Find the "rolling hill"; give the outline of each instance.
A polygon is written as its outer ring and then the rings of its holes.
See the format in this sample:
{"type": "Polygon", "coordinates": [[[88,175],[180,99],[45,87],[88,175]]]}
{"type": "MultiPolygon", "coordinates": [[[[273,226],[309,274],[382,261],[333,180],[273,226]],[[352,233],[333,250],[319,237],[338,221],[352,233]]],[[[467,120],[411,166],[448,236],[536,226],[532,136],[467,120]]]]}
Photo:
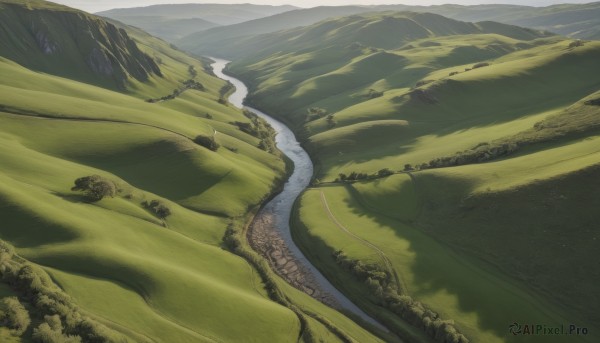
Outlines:
{"type": "Polygon", "coordinates": [[[208,29],[217,26],[238,24],[244,22],[274,15],[296,9],[296,7],[288,5],[282,6],[274,6],[247,4],[226,5],[222,4],[171,4],[169,5],[158,5],[143,7],[116,9],[96,13],[97,15],[120,21],[129,25],[138,27],[160,38],[173,42],[189,34],[208,29]]]}
{"type": "MultiPolygon", "coordinates": [[[[590,334],[570,337],[576,341],[593,342],[598,321],[596,310],[600,295],[594,287],[600,277],[593,263],[599,257],[596,200],[589,190],[596,188],[600,155],[598,148],[600,83],[595,76],[599,71],[600,43],[575,41],[543,32],[494,22],[464,23],[431,14],[385,12],[330,19],[306,27],[243,38],[215,51],[235,58],[228,71],[250,85],[250,103],[288,123],[302,139],[316,166],[314,185],[299,199],[294,218],[294,239],[327,276],[368,312],[400,331],[393,321],[407,320],[432,335],[439,333],[440,320],[452,320],[455,326],[444,333],[447,341],[459,341],[457,331],[476,342],[519,342],[525,337],[511,335],[507,328],[513,323],[544,323],[549,326],[574,325],[589,328],[590,334]]],[[[529,336],[527,342],[563,342],[564,336],[529,336]]]]}
{"type": "Polygon", "coordinates": [[[309,341],[322,339],[335,342],[351,336],[358,341],[383,341],[352,320],[286,284],[263,266],[267,263],[251,253],[245,242],[239,249],[248,249],[244,258],[231,252],[223,241],[226,235],[243,231],[253,211],[279,187],[285,175],[285,164],[278,152],[259,149],[261,139],[272,139],[272,132],[259,132],[254,135],[241,131],[236,121],[261,131],[255,118],[222,100],[230,90],[226,82],[213,76],[208,60],[197,60],[140,30],[48,2],[1,0],[0,101],[0,271],[2,278],[0,289],[0,341],[99,341],[122,342],[309,341]],[[110,59],[112,68],[122,72],[117,80],[97,72],[85,61],[94,47],[110,59]],[[151,60],[159,68],[143,77],[137,77],[151,60]],[[49,45],[36,43],[35,36],[48,37],[49,45]],[[55,55],[45,55],[47,45],[55,55]]]}
{"type": "MultiPolygon", "coordinates": [[[[571,37],[583,39],[599,39],[600,25],[599,16],[600,3],[596,2],[588,4],[567,4],[542,7],[537,7],[514,5],[474,5],[470,6],[452,5],[424,6],[392,5],[318,7],[306,9],[297,9],[263,18],[253,20],[238,24],[204,30],[204,28],[183,38],[175,43],[185,49],[201,52],[219,53],[222,41],[230,41],[234,38],[240,38],[304,26],[308,26],[328,18],[338,17],[371,12],[394,11],[405,11],[433,13],[457,20],[473,22],[491,21],[548,31],[571,37]]],[[[222,56],[227,56],[225,50],[222,56]]]]}

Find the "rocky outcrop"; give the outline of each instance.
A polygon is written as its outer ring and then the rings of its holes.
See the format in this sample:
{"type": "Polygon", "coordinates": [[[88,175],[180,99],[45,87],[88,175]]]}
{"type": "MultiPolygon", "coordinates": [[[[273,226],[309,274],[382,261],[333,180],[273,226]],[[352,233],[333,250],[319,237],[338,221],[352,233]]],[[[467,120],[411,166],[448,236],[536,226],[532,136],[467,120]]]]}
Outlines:
{"type": "Polygon", "coordinates": [[[39,6],[28,6],[17,3],[3,3],[0,7],[0,56],[10,59],[30,69],[110,88],[124,89],[129,79],[145,82],[153,75],[162,76],[160,68],[153,58],[143,52],[125,30],[117,27],[103,19],[83,12],[57,5],[39,6]]]}

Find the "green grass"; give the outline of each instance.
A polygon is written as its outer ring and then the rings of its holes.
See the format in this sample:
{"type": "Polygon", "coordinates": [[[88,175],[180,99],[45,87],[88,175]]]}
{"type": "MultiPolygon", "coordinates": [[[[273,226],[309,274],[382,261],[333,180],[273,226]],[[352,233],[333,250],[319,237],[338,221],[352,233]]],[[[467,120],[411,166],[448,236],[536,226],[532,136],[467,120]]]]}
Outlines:
{"type": "MultiPolygon", "coordinates": [[[[414,34],[399,47],[365,37],[363,44],[348,44],[365,33],[385,35],[386,29],[370,31],[373,27],[387,27],[381,14],[329,20],[307,27],[241,40],[242,45],[253,41],[257,50],[247,47],[237,50],[240,58],[231,65],[231,72],[251,82],[252,103],[290,123],[302,139],[316,164],[315,178],[323,182],[334,181],[340,173],[362,172],[372,174],[385,167],[396,171],[473,149],[483,142],[494,145],[525,143],[512,155],[495,157],[491,162],[414,172],[413,179],[405,174],[344,186],[324,183],[304,193],[294,218],[294,237],[315,264],[363,308],[389,321],[398,318],[380,306],[367,287],[339,268],[331,254],[340,248],[351,258],[386,267],[380,254],[361,239],[375,245],[389,257],[406,293],[440,313],[444,319],[452,319],[473,342],[516,342],[522,338],[509,337],[507,326],[514,321],[562,324],[575,322],[595,328],[598,292],[592,288],[598,281],[593,262],[600,253],[593,243],[597,236],[595,202],[586,191],[595,187],[598,172],[598,107],[584,104],[588,100],[597,98],[600,46],[596,41],[574,49],[568,48],[570,41],[557,36],[549,37],[512,27],[486,23],[477,26],[484,32],[462,32],[466,27],[453,22],[429,20],[425,26],[434,32],[444,25],[455,35],[420,35],[405,29],[402,34],[414,34]],[[308,108],[321,107],[333,115],[336,125],[331,127],[326,118],[307,122],[308,108]],[[328,217],[321,202],[320,192],[324,192],[335,217],[357,237],[343,233],[328,217]],[[371,88],[384,93],[373,100],[366,96],[371,88]],[[424,96],[412,95],[418,81],[430,81],[418,87],[424,96]],[[466,71],[479,62],[488,62],[489,66],[466,71]]],[[[562,337],[531,337],[530,342],[561,341],[562,337]]],[[[416,22],[431,17],[406,15],[416,22]]],[[[594,341],[594,336],[575,339],[594,341]]]]}
{"type": "MultiPolygon", "coordinates": [[[[57,64],[47,74],[25,68],[29,62],[24,58],[0,58],[0,159],[2,163],[0,174],[0,238],[14,245],[19,255],[44,268],[86,314],[134,340],[151,340],[159,342],[240,341],[297,341],[302,329],[296,313],[269,298],[257,271],[247,261],[222,248],[222,238],[228,226],[246,220],[249,213],[266,198],[286,172],[282,158],[256,148],[260,140],[241,131],[229,122],[249,122],[240,110],[217,102],[225,82],[205,72],[208,61],[195,59],[144,32],[122,26],[144,52],[160,61],[163,77],[152,77],[144,83],[129,78],[127,89],[117,93],[96,78],[60,77],[57,64]],[[116,197],[89,204],[71,188],[76,177],[97,174],[115,182],[120,190],[116,197]],[[187,69],[194,65],[205,91],[188,90],[175,100],[150,105],[143,100],[168,95],[190,76],[187,69]],[[162,221],[142,206],[142,201],[160,200],[173,213],[162,221]],[[197,135],[214,135],[221,146],[215,153],[192,142],[197,135]]],[[[337,328],[363,341],[376,341],[375,337],[343,315],[288,287],[281,281],[280,287],[300,305],[329,318],[337,328]]],[[[34,14],[43,17],[67,15],[61,6],[39,9],[47,3],[31,3],[34,14]]],[[[317,339],[333,337],[331,330],[311,320],[317,339]]]]}

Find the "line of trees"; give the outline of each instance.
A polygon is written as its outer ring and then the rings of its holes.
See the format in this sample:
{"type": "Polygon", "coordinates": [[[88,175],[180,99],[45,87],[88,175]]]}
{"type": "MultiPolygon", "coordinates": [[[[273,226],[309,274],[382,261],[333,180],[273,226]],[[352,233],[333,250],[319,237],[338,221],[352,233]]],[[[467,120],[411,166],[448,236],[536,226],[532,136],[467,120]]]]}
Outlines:
{"type": "Polygon", "coordinates": [[[332,254],[337,264],[354,275],[356,279],[364,283],[380,304],[394,313],[410,324],[418,328],[437,342],[442,343],[468,343],[469,341],[465,336],[458,331],[455,324],[452,320],[444,320],[435,312],[425,306],[420,302],[407,295],[401,295],[388,272],[383,270],[377,265],[369,265],[355,259],[350,259],[343,251],[339,250],[332,254]]]}

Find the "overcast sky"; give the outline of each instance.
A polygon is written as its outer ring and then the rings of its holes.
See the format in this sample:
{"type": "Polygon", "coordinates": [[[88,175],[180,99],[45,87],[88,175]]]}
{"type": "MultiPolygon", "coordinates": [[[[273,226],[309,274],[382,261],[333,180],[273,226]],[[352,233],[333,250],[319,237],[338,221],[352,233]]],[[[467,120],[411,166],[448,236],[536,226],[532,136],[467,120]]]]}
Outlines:
{"type": "Polygon", "coordinates": [[[464,4],[468,5],[486,3],[508,3],[524,5],[539,6],[560,3],[585,3],[594,1],[592,0],[585,0],[581,1],[575,0],[478,0],[426,0],[422,1],[414,0],[352,0],[348,1],[344,0],[307,0],[297,1],[275,0],[212,0],[208,1],[188,0],[135,0],[131,1],[103,0],[54,0],[54,2],[81,9],[90,12],[94,12],[116,8],[135,7],[169,3],[173,4],[178,3],[221,3],[225,4],[238,3],[250,3],[276,5],[289,4],[299,7],[311,7],[325,5],[375,4],[395,4],[426,5],[450,3],[464,4]]]}

